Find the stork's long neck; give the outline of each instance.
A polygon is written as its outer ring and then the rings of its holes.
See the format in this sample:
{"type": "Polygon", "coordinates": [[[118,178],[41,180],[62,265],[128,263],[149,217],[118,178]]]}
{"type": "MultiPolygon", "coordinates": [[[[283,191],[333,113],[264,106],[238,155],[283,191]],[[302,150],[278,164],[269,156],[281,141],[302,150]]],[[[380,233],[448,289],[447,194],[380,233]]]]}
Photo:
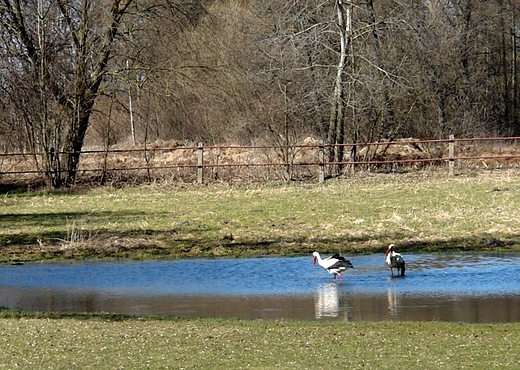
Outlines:
{"type": "Polygon", "coordinates": [[[391,250],[389,251],[388,251],[386,255],[386,259],[387,263],[390,263],[391,259],[394,255],[395,252],[391,250]]]}
{"type": "Polygon", "coordinates": [[[314,254],[315,263],[317,262],[318,265],[322,266],[322,259],[319,253],[315,253],[317,254],[314,254]]]}

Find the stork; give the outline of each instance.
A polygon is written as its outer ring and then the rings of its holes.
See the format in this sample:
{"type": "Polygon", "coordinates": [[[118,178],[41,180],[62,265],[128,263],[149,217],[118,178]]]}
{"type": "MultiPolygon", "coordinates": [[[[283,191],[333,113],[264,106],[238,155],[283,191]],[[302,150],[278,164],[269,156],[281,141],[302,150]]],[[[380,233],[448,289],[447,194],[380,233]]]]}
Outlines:
{"type": "Polygon", "coordinates": [[[349,268],[353,268],[353,264],[338,253],[334,254],[329,257],[322,259],[319,253],[315,251],[313,254],[313,263],[314,267],[317,263],[328,272],[334,276],[334,280],[335,282],[338,275],[341,283],[342,281],[342,275],[341,273],[349,268]]]}
{"type": "Polygon", "coordinates": [[[385,254],[386,259],[386,263],[390,266],[392,275],[393,277],[393,270],[395,267],[400,275],[400,276],[404,276],[406,267],[405,265],[405,261],[403,257],[400,253],[395,252],[395,246],[394,244],[390,244],[385,254]]]}

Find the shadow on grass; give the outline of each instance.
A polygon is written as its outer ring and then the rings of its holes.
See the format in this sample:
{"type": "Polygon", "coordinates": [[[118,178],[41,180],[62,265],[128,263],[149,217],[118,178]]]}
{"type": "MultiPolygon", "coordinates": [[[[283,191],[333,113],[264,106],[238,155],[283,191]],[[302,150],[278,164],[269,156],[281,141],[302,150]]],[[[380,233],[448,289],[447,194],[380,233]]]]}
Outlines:
{"type": "MultiPolygon", "coordinates": [[[[371,241],[379,237],[383,240],[383,236],[374,236],[363,239],[349,240],[342,238],[323,238],[318,241],[303,238],[291,239],[279,239],[239,242],[228,240],[189,239],[177,240],[170,239],[165,242],[168,246],[165,250],[173,251],[179,257],[211,257],[220,256],[246,257],[271,255],[286,256],[309,255],[315,250],[331,254],[339,252],[346,254],[375,253],[384,253],[389,243],[372,244],[371,241]]],[[[463,238],[456,238],[424,241],[418,240],[411,240],[407,238],[390,240],[398,245],[400,252],[413,253],[434,253],[472,251],[520,251],[520,234],[504,235],[500,238],[484,234],[463,238]]]]}
{"type": "MultiPolygon", "coordinates": [[[[110,223],[117,223],[121,225],[128,225],[150,216],[144,212],[113,212],[105,211],[103,212],[57,212],[26,214],[18,213],[0,215],[0,226],[4,232],[0,237],[0,254],[2,248],[16,246],[21,247],[25,246],[30,247],[35,245],[60,243],[65,242],[86,242],[97,239],[105,239],[113,237],[128,238],[146,238],[159,235],[177,235],[181,229],[184,234],[194,233],[199,234],[213,230],[205,226],[201,226],[194,222],[181,222],[176,230],[137,228],[122,231],[109,227],[110,223]],[[28,228],[35,231],[26,231],[28,228]]],[[[154,213],[154,217],[169,217],[167,212],[154,213]]]]}
{"type": "Polygon", "coordinates": [[[321,239],[312,243],[321,246],[323,253],[328,252],[333,253],[338,251],[338,246],[346,253],[384,253],[387,249],[390,243],[396,244],[399,252],[426,252],[430,253],[439,252],[452,252],[471,251],[516,250],[520,251],[520,233],[515,233],[496,235],[485,233],[476,234],[466,237],[457,237],[442,239],[435,239],[423,240],[410,238],[410,235],[397,233],[391,236],[387,235],[369,235],[362,237],[350,238],[339,238],[321,239]],[[373,243],[372,240],[387,241],[383,242],[373,243]]]}
{"type": "Polygon", "coordinates": [[[96,211],[95,213],[89,212],[70,212],[36,213],[30,214],[18,213],[6,214],[0,215],[0,223],[4,228],[9,227],[16,228],[22,226],[44,226],[48,227],[63,223],[83,220],[81,221],[87,221],[92,218],[97,223],[109,220],[115,218],[119,220],[123,220],[126,218],[133,218],[146,215],[146,212],[116,212],[104,211],[100,212],[96,211]]]}

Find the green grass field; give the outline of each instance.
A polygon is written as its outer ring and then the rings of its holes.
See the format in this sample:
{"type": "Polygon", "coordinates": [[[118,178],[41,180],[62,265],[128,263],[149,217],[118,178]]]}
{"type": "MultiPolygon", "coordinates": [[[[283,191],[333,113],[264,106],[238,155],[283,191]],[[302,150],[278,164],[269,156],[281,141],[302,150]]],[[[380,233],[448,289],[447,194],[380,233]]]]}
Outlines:
{"type": "Polygon", "coordinates": [[[205,319],[174,319],[170,320],[136,319],[115,320],[94,318],[88,319],[56,319],[23,317],[0,319],[0,369],[176,369],[335,369],[339,368],[358,369],[501,369],[505,368],[518,369],[520,365],[520,324],[499,324],[491,325],[475,324],[399,322],[361,323],[267,322],[205,319]]]}
{"type": "MultiPolygon", "coordinates": [[[[72,258],[163,258],[306,254],[316,250],[323,252],[363,253],[380,252],[391,242],[398,244],[400,251],[519,250],[520,177],[515,171],[478,173],[453,178],[432,174],[362,176],[320,184],[301,184],[230,187],[225,185],[181,187],[156,185],[125,189],[95,189],[81,192],[6,194],[0,195],[0,261],[17,263],[29,260],[72,258]]],[[[331,369],[335,368],[402,369],[461,369],[520,368],[520,324],[466,324],[431,322],[340,323],[158,318],[126,318],[115,315],[53,315],[4,311],[0,320],[0,369],[144,369],[275,369],[331,369]]]]}
{"type": "Polygon", "coordinates": [[[299,184],[230,187],[226,185],[198,186],[183,188],[155,185],[124,189],[96,189],[82,192],[7,194],[0,196],[0,261],[12,262],[53,258],[161,258],[307,254],[315,250],[323,252],[363,253],[380,252],[390,243],[397,243],[400,251],[503,250],[518,250],[520,246],[518,223],[520,212],[520,183],[517,171],[489,172],[450,178],[445,174],[385,175],[362,176],[319,184],[299,184]]]}

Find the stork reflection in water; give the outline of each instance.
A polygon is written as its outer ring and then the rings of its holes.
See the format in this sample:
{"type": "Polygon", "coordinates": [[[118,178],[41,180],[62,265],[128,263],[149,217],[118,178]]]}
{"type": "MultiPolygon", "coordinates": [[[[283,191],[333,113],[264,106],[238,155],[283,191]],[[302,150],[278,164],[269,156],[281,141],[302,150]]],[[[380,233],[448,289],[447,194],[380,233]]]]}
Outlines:
{"type": "Polygon", "coordinates": [[[398,314],[398,305],[399,307],[398,297],[396,291],[392,289],[388,289],[387,292],[387,299],[389,312],[391,316],[394,316],[398,314]]]}
{"type": "Polygon", "coordinates": [[[317,319],[329,317],[336,317],[339,315],[340,307],[340,302],[338,288],[337,284],[333,283],[326,283],[318,286],[316,291],[315,298],[315,315],[317,319]]]}

